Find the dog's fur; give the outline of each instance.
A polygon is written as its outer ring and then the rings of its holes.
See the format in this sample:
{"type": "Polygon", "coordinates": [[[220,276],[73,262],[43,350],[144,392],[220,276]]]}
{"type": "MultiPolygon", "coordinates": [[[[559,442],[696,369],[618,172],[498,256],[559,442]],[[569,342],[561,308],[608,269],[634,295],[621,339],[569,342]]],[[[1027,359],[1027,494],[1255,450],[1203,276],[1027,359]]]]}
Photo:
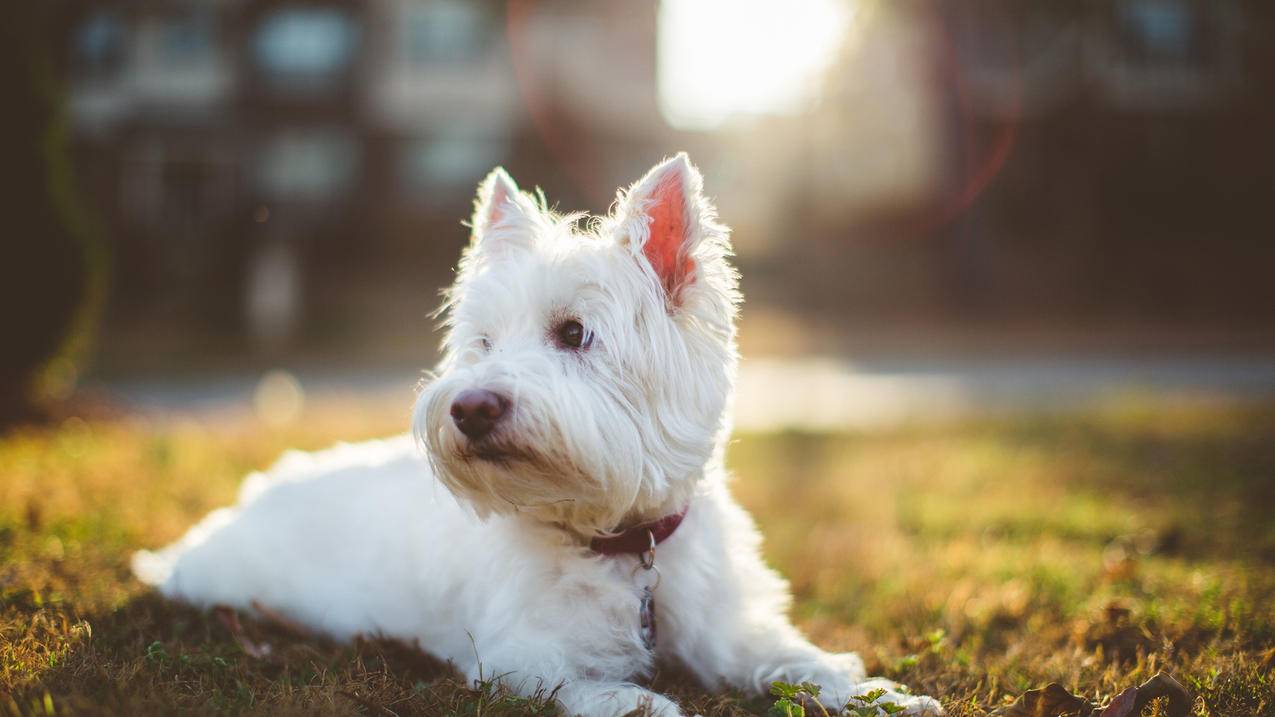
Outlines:
{"type": "Polygon", "coordinates": [[[723,460],[736,367],[737,275],[728,262],[729,236],[702,193],[700,174],[679,154],[619,195],[612,215],[583,224],[581,215],[555,216],[497,168],[480,186],[469,245],[445,304],[447,336],[438,375],[419,393],[411,438],[344,446],[313,454],[290,453],[268,472],[248,477],[236,506],[216,511],[163,551],[138,554],[134,570],[169,596],[206,606],[263,607],[339,639],[375,633],[413,642],[470,676],[497,675],[513,690],[560,687],[556,695],[570,714],[621,715],[647,704],[656,714],[681,715],[675,703],[632,682],[650,674],[657,659],[680,661],[709,687],[764,692],[774,680],[821,684],[825,703],[838,704],[879,685],[910,714],[939,714],[937,701],[906,695],[884,680],[867,680],[857,655],[825,653],[802,637],[786,617],[790,598],[786,583],[762,562],[755,524],[730,496],[723,460]],[[640,594],[650,580],[633,556],[603,556],[588,549],[590,537],[687,509],[684,523],[657,551],[659,640],[653,653],[645,647],[639,625],[640,594]],[[489,437],[471,442],[448,412],[461,391],[487,389],[508,399],[508,413],[489,437]],[[562,346],[556,327],[572,319],[585,328],[584,347],[562,346]]]}

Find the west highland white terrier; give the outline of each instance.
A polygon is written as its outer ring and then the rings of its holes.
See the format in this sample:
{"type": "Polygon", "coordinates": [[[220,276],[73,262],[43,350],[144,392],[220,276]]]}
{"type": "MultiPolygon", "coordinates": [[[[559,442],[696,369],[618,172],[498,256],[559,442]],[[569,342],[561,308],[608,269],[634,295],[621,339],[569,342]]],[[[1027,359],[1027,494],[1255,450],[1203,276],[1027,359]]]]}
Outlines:
{"type": "Polygon", "coordinates": [[[788,620],[789,586],[761,559],[756,525],[731,496],[723,460],[736,367],[737,274],[729,263],[729,234],[702,193],[702,177],[681,153],[620,193],[611,215],[585,224],[582,215],[557,216],[496,168],[480,185],[468,248],[444,304],[447,331],[443,359],[416,401],[412,435],[307,454],[289,452],[272,469],[246,478],[237,505],[212,512],[174,545],[135,556],[134,571],[166,595],[198,605],[269,611],[338,639],[374,634],[404,640],[448,662],[469,678],[494,675],[518,693],[553,688],[567,714],[619,716],[640,708],[659,715],[682,715],[676,703],[637,684],[661,659],[688,667],[708,688],[764,693],[774,681],[818,683],[823,704],[837,707],[876,687],[909,715],[941,715],[939,703],[881,679],[866,679],[863,661],[854,653],[830,654],[811,644],[788,620]]]}

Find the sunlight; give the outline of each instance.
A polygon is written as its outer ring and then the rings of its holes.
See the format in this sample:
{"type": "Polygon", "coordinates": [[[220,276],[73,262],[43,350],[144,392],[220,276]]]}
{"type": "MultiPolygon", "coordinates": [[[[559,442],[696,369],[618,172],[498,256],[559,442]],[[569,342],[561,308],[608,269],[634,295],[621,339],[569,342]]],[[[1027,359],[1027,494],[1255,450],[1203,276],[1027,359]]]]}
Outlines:
{"type": "Polygon", "coordinates": [[[712,129],[735,114],[785,114],[799,111],[816,95],[820,77],[835,56],[853,10],[849,0],[663,0],[659,15],[659,84],[661,110],[671,125],[683,129],[712,129]]]}

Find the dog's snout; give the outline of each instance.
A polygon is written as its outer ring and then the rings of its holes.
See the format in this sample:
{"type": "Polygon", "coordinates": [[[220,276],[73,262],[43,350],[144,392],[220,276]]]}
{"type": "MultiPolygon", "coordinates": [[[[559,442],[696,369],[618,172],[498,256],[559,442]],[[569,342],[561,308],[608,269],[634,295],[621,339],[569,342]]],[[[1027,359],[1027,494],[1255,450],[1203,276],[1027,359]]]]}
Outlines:
{"type": "Polygon", "coordinates": [[[483,389],[470,389],[462,392],[455,398],[450,409],[450,414],[459,430],[472,440],[478,440],[488,435],[507,412],[509,401],[503,397],[491,391],[483,389]]]}

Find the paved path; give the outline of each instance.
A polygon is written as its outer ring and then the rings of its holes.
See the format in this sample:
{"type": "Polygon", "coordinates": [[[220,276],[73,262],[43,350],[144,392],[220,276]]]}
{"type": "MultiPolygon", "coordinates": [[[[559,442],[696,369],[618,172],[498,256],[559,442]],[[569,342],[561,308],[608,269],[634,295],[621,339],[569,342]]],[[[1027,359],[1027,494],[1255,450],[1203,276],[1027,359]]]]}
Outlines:
{"type": "Polygon", "coordinates": [[[798,363],[750,362],[742,374],[737,408],[741,426],[752,428],[799,427],[811,428],[868,427],[953,418],[980,413],[1074,410],[1129,398],[1184,400],[1275,398],[1275,356],[1263,357],[1195,357],[1028,359],[895,360],[852,363],[811,361],[798,363]]]}
{"type": "MultiPolygon", "coordinates": [[[[1271,356],[1182,356],[1069,358],[1065,360],[1020,358],[929,360],[920,358],[878,359],[856,362],[833,360],[747,360],[742,364],[736,411],[737,427],[750,430],[868,428],[945,419],[990,412],[1072,410],[1130,397],[1161,400],[1190,400],[1275,398],[1275,357],[1271,356]]],[[[97,381],[90,383],[140,411],[193,413],[228,410],[252,410],[262,377],[253,373],[192,378],[97,381]]],[[[409,403],[419,376],[408,370],[346,373],[305,370],[290,375],[310,402],[339,397],[371,402],[409,403]]]]}

